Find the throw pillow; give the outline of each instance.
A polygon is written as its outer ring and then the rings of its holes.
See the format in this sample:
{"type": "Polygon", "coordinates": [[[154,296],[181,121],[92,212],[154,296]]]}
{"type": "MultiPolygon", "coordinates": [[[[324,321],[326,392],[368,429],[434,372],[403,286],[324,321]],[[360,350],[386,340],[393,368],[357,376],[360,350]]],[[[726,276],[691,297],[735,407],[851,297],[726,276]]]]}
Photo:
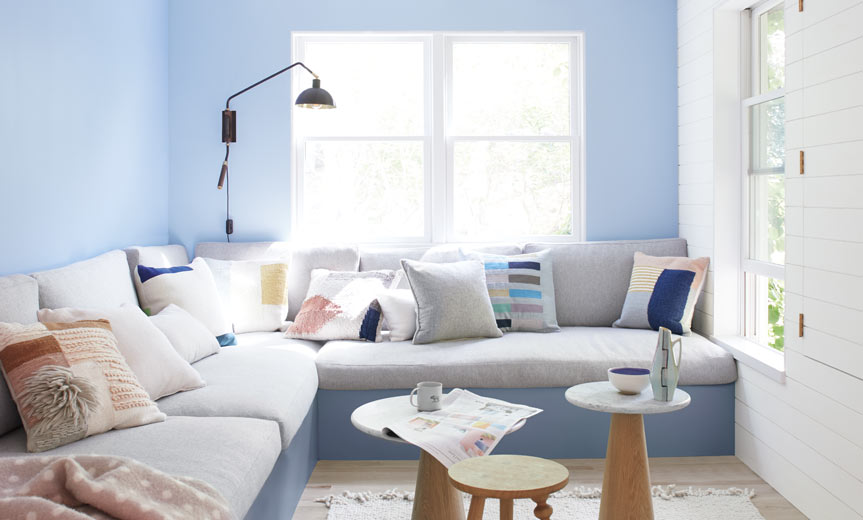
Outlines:
{"type": "Polygon", "coordinates": [[[392,289],[381,292],[377,297],[390,332],[390,341],[403,341],[412,339],[416,331],[417,304],[411,289],[392,289]]]}
{"type": "Polygon", "coordinates": [[[483,262],[488,290],[498,327],[504,331],[553,332],[560,330],[557,322],[551,257],[550,250],[543,250],[539,252],[507,256],[475,252],[462,252],[465,258],[483,262]]]}
{"type": "Polygon", "coordinates": [[[205,260],[196,257],[189,265],[164,268],[156,268],[138,265],[134,272],[134,277],[140,305],[149,316],[157,314],[170,304],[178,305],[204,324],[219,341],[220,345],[224,346],[236,344],[231,324],[223,309],[213,275],[205,260]]]}
{"type": "Polygon", "coordinates": [[[31,452],[45,451],[115,428],[126,428],[165,420],[165,416],[147,394],[117,348],[117,343],[107,320],[67,323],[40,323],[29,325],[0,323],[0,365],[22,420],[27,436],[27,450],[31,452]]]}
{"type": "Polygon", "coordinates": [[[269,261],[229,261],[204,258],[212,271],[222,304],[232,324],[234,333],[257,332],[269,332],[279,330],[285,321],[288,313],[288,293],[287,286],[288,264],[269,261]]]}
{"type": "Polygon", "coordinates": [[[385,270],[358,272],[332,271],[324,269],[314,269],[311,274],[310,286],[306,297],[295,319],[287,328],[285,337],[290,338],[318,340],[352,340],[381,341],[382,316],[380,304],[377,299],[379,294],[390,287],[394,278],[393,271],[385,270]]]}
{"type": "Polygon", "coordinates": [[[199,373],[175,351],[168,339],[148,318],[137,306],[126,304],[113,309],[41,309],[38,313],[39,320],[43,323],[106,319],[110,323],[112,331],[117,341],[117,347],[142,386],[153,400],[182,391],[199,388],[205,385],[199,373]]]}
{"type": "Polygon", "coordinates": [[[202,323],[177,305],[171,304],[155,316],[150,317],[150,321],[165,335],[176,352],[188,363],[193,363],[210,355],[218,353],[220,346],[218,341],[202,323]]]}
{"type": "Polygon", "coordinates": [[[413,344],[423,344],[446,340],[476,337],[502,337],[502,332],[497,326],[486,284],[484,267],[481,262],[473,260],[441,264],[402,260],[403,267],[417,303],[417,330],[413,340],[413,344]]]}
{"type": "Polygon", "coordinates": [[[653,257],[636,251],[629,288],[620,317],[612,326],[617,327],[651,329],[656,330],[664,326],[679,335],[691,333],[691,324],[696,302],[703,286],[709,263],[709,258],[663,257],[653,257]]]}

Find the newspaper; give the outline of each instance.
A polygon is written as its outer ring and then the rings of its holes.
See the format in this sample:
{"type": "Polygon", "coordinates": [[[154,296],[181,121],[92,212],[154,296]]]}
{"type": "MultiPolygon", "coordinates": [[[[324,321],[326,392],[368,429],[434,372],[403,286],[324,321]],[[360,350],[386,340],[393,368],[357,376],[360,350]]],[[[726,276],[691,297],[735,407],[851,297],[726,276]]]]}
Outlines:
{"type": "Polygon", "coordinates": [[[461,460],[490,454],[505,434],[518,428],[528,418],[542,412],[541,409],[509,403],[505,401],[483,397],[462,389],[454,389],[442,399],[442,410],[430,412],[420,412],[401,421],[388,425],[384,430],[385,434],[398,437],[419,447],[437,459],[447,468],[461,460]]]}

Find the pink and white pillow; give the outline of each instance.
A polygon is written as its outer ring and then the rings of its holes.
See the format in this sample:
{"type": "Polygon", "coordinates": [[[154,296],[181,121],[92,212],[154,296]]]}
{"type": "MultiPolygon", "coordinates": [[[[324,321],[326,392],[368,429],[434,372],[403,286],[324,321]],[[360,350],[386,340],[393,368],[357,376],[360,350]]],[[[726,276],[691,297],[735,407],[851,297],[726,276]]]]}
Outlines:
{"type": "Polygon", "coordinates": [[[311,274],[311,282],[305,299],[295,319],[287,328],[285,337],[290,338],[317,340],[362,340],[378,342],[382,340],[381,332],[383,316],[377,297],[384,291],[390,288],[394,279],[394,271],[388,270],[357,272],[331,271],[324,269],[314,269],[311,274]]]}

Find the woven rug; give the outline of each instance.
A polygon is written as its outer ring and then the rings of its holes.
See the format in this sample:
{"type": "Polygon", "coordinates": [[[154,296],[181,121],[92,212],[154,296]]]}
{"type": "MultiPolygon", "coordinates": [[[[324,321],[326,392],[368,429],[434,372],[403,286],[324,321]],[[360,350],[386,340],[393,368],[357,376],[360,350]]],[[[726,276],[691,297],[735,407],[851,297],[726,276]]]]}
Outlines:
{"type": "MultiPolygon", "coordinates": [[[[674,485],[652,487],[655,518],[665,520],[765,520],[751,501],[755,491],[748,489],[680,488],[674,485]]],[[[382,493],[360,492],[346,492],[317,499],[329,507],[328,520],[408,520],[411,516],[413,493],[394,489],[382,493]]],[[[564,520],[596,519],[599,513],[600,489],[579,488],[553,494],[547,502],[555,509],[552,518],[564,520]]],[[[527,500],[515,500],[514,517],[520,519],[533,519],[534,502],[527,500]]],[[[483,520],[499,520],[499,513],[497,500],[487,500],[483,520]]],[[[465,502],[465,512],[468,508],[469,499],[466,495],[465,502]]]]}

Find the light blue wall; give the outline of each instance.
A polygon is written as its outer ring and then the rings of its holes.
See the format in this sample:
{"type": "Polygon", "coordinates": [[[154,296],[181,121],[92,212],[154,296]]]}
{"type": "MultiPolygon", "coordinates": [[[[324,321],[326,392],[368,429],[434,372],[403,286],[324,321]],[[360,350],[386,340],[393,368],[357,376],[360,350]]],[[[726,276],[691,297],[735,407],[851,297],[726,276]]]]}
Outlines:
{"type": "Polygon", "coordinates": [[[89,0],[85,1],[41,0],[0,0],[0,220],[0,274],[26,272],[58,266],[115,248],[136,244],[166,243],[168,236],[168,145],[167,6],[165,0],[89,0]]]}
{"type": "MultiPolygon", "coordinates": [[[[171,240],[191,247],[201,240],[224,240],[224,193],[215,189],[224,149],[220,141],[220,112],[228,95],[290,63],[290,31],[331,30],[584,30],[586,39],[587,238],[591,240],[677,236],[677,173],[676,2],[672,0],[321,0],[300,2],[281,0],[184,0],[170,2],[171,146],[171,240]]],[[[235,222],[235,241],[289,239],[290,215],[290,78],[284,77],[271,82],[236,100],[232,107],[238,110],[238,141],[231,156],[232,211],[235,222]]]]}

